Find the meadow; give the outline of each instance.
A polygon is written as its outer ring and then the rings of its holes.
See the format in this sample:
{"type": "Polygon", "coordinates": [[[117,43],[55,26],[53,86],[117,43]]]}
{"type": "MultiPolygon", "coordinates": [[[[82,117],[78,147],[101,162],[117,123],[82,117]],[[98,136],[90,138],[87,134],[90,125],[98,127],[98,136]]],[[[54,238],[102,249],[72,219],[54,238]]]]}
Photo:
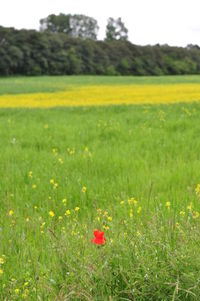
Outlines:
{"type": "MultiPolygon", "coordinates": [[[[200,121],[200,76],[152,77],[78,77],[21,77],[0,79],[0,265],[0,300],[130,300],[143,301],[200,300],[200,207],[200,121]],[[141,88],[150,92],[153,86],[152,99],[164,96],[158,90],[167,88],[164,100],[155,104],[151,100],[143,102],[135,95],[127,93],[128,102],[123,104],[112,99],[112,105],[99,100],[94,106],[91,99],[88,105],[74,105],[75,97],[69,106],[57,106],[57,95],[73,90],[80,97],[80,87],[86,87],[89,99],[98,85],[101,92],[107,88],[114,93],[116,98],[132,87],[130,91],[141,88]],[[34,94],[38,94],[54,98],[53,107],[31,105],[34,94]],[[103,230],[106,241],[101,245],[92,242],[94,229],[103,230]],[[20,99],[22,95],[30,96],[30,105],[24,106],[20,99]],[[172,90],[175,96],[168,104],[167,96],[171,98],[172,90]],[[9,105],[14,101],[16,106],[9,105]],[[8,99],[15,96],[15,100],[8,99]]],[[[104,100],[104,92],[100,95],[104,100]]]]}

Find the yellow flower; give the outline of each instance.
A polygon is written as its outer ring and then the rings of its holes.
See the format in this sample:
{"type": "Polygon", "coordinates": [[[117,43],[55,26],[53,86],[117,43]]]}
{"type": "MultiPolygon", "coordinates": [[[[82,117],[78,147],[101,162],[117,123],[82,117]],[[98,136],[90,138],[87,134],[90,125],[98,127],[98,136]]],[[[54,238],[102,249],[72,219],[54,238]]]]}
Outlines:
{"type": "Polygon", "coordinates": [[[61,216],[59,216],[58,219],[60,221],[62,221],[63,217],[61,216]]]}
{"type": "Polygon", "coordinates": [[[136,236],[138,237],[142,236],[141,235],[140,231],[138,230],[137,229],[136,236]]]}
{"type": "Polygon", "coordinates": [[[38,208],[35,204],[34,209],[36,210],[38,208]]]}
{"type": "Polygon", "coordinates": [[[139,208],[138,206],[137,213],[139,214],[141,212],[142,208],[141,205],[139,208]]]}
{"type": "Polygon", "coordinates": [[[20,289],[16,288],[14,291],[16,295],[18,295],[20,291],[20,289]]]}
{"type": "Polygon", "coordinates": [[[112,217],[110,216],[107,217],[108,221],[112,221],[112,217]]]}
{"type": "Polygon", "coordinates": [[[185,215],[185,211],[182,211],[181,209],[180,214],[183,218],[185,215]]]}
{"type": "Polygon", "coordinates": [[[197,212],[193,212],[193,218],[196,219],[199,217],[199,212],[195,211],[197,212]]]}
{"type": "Polygon", "coordinates": [[[9,214],[8,212],[9,216],[13,216],[14,213],[13,210],[9,210],[9,214]]]}
{"type": "Polygon", "coordinates": [[[54,179],[50,179],[50,184],[54,184],[54,179]]]}
{"type": "Polygon", "coordinates": [[[66,209],[65,215],[68,216],[71,214],[69,208],[67,211],[66,209]]]}
{"type": "Polygon", "coordinates": [[[188,210],[191,211],[193,207],[193,204],[191,202],[187,207],[188,210]]]}
{"type": "Polygon", "coordinates": [[[32,187],[32,189],[36,189],[37,185],[35,184],[33,184],[32,187]]]}
{"type": "Polygon", "coordinates": [[[55,156],[56,156],[58,152],[57,148],[53,148],[52,151],[55,156]]]}
{"type": "Polygon", "coordinates": [[[87,189],[84,185],[82,188],[82,192],[85,193],[87,189]]]}
{"type": "Polygon", "coordinates": [[[166,203],[166,206],[169,210],[171,205],[171,204],[168,200],[166,203]]]}
{"type": "Polygon", "coordinates": [[[4,264],[5,260],[4,262],[4,258],[0,257],[0,265],[4,264]]]}
{"type": "Polygon", "coordinates": [[[197,184],[197,186],[195,190],[197,196],[200,192],[200,184],[197,184]]]}
{"type": "Polygon", "coordinates": [[[28,216],[26,219],[26,222],[29,222],[30,220],[28,216]]]}
{"type": "Polygon", "coordinates": [[[124,201],[121,201],[120,204],[123,205],[124,203],[124,201]]]}
{"type": "Polygon", "coordinates": [[[32,171],[29,171],[29,177],[32,178],[32,171]]]}
{"type": "Polygon", "coordinates": [[[129,199],[128,200],[128,204],[131,205],[133,204],[135,207],[137,204],[137,200],[133,197],[129,199]]]}
{"type": "Polygon", "coordinates": [[[58,183],[55,183],[53,187],[55,190],[58,186],[58,183]]]}
{"type": "Polygon", "coordinates": [[[0,277],[3,273],[3,271],[0,267],[0,277]]]}
{"type": "Polygon", "coordinates": [[[103,229],[108,230],[109,230],[109,226],[105,225],[104,224],[103,229]]]}
{"type": "Polygon", "coordinates": [[[63,162],[62,158],[59,158],[58,160],[60,164],[63,164],[63,162]]]}
{"type": "Polygon", "coordinates": [[[77,212],[81,209],[79,207],[75,207],[75,211],[77,212]]]}
{"type": "Polygon", "coordinates": [[[43,222],[40,227],[42,229],[43,229],[46,223],[44,222],[43,222]]]}
{"type": "Polygon", "coordinates": [[[53,211],[49,211],[49,216],[53,218],[55,215],[53,211]]]}

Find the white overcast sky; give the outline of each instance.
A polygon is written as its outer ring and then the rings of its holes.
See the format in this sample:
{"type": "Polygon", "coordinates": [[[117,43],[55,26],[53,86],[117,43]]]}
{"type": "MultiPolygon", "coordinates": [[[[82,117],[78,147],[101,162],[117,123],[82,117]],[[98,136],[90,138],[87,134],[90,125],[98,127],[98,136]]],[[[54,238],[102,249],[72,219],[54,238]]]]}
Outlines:
{"type": "Polygon", "coordinates": [[[7,27],[14,27],[18,29],[24,28],[31,29],[39,29],[39,20],[50,14],[68,13],[75,14],[84,14],[93,17],[97,20],[100,27],[99,35],[99,39],[104,39],[106,23],[109,17],[121,17],[129,31],[129,40],[134,43],[142,45],[159,43],[172,45],[185,46],[192,43],[200,45],[200,0],[111,0],[0,0],[0,25],[7,27]]]}

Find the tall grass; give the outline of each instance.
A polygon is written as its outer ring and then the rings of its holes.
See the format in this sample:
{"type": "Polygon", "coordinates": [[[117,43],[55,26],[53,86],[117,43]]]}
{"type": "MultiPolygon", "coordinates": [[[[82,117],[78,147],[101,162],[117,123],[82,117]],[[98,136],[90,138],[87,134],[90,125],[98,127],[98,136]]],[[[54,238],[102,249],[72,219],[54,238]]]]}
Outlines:
{"type": "Polygon", "coordinates": [[[19,109],[0,110],[0,201],[0,300],[172,300],[199,300],[200,290],[200,278],[199,191],[197,185],[200,181],[200,141],[199,104],[177,105],[94,107],[23,110],[19,109]],[[94,228],[105,232],[106,244],[99,246],[91,243],[94,228]]]}

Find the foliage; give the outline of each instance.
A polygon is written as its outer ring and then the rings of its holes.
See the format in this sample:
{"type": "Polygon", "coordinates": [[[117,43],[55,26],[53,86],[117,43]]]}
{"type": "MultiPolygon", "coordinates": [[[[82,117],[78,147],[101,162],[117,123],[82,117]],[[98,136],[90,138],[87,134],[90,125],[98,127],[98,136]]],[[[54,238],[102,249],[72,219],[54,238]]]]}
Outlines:
{"type": "MultiPolygon", "coordinates": [[[[0,27],[0,75],[58,75],[71,74],[126,75],[147,75],[196,74],[200,73],[200,50],[198,46],[191,46],[186,48],[163,46],[158,45],[152,46],[138,46],[122,40],[100,41],[95,41],[91,39],[84,38],[74,38],[62,32],[48,32],[50,31],[39,32],[32,30],[18,30],[11,28],[0,27]]],[[[73,35],[83,37],[82,33],[78,34],[74,33],[73,35]]]]}
{"type": "Polygon", "coordinates": [[[124,26],[126,25],[122,22],[121,18],[117,18],[116,20],[112,18],[109,18],[108,21],[106,28],[106,40],[110,41],[111,40],[120,40],[127,41],[128,39],[128,29],[124,26]]]}
{"type": "Polygon", "coordinates": [[[99,27],[98,26],[97,22],[94,18],[83,15],[72,15],[70,14],[66,15],[61,13],[58,16],[54,14],[49,15],[48,17],[40,20],[40,29],[42,32],[45,31],[53,33],[64,33],[72,37],[86,39],[91,39],[96,40],[99,27]]]}

